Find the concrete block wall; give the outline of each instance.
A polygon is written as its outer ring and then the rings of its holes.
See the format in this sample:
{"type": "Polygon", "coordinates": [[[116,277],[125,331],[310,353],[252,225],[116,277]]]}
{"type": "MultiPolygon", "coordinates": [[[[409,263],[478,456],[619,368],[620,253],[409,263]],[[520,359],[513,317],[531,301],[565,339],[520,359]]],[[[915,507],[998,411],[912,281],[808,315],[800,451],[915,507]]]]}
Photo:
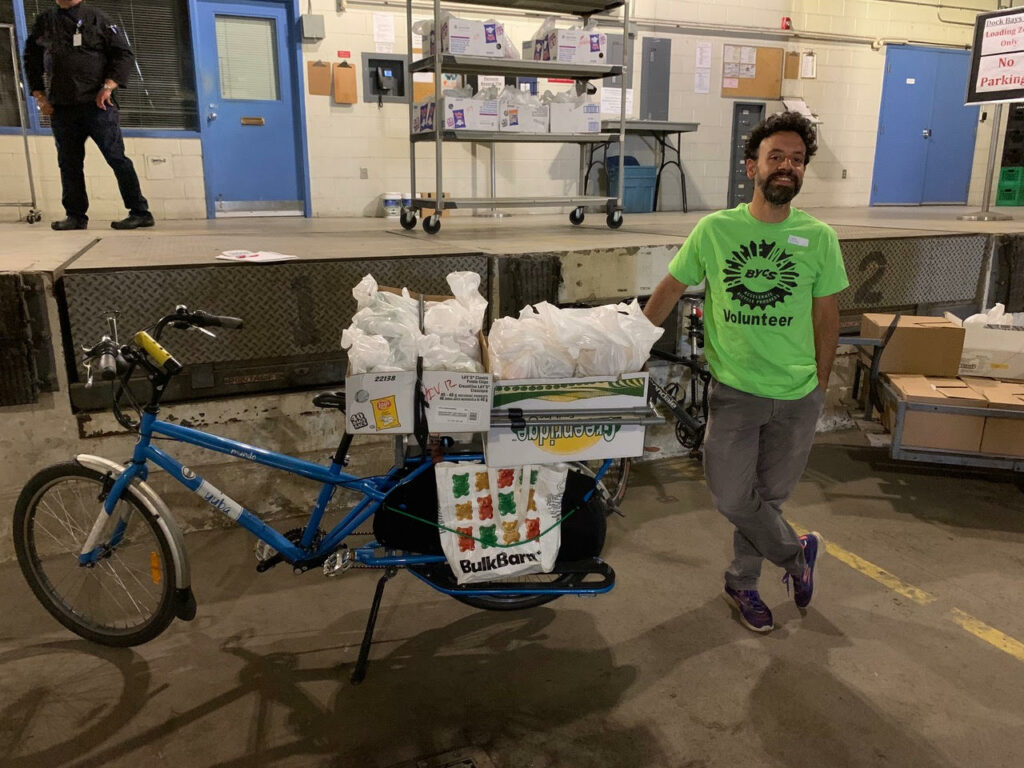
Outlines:
{"type": "MultiPolygon", "coordinates": [[[[869,201],[875,141],[887,42],[904,41],[934,45],[968,46],[975,12],[995,9],[997,0],[958,0],[954,9],[924,0],[917,4],[884,0],[734,0],[714,4],[692,0],[634,0],[632,7],[639,35],[672,38],[670,120],[700,122],[700,131],[683,136],[682,151],[690,210],[713,210],[726,205],[732,99],[720,97],[723,46],[727,44],[776,46],[789,51],[813,51],[817,58],[817,78],[784,81],[783,95],[803,97],[823,121],[819,154],[809,166],[801,206],[865,206],[869,201]],[[696,45],[703,40],[713,44],[710,94],[693,93],[696,45]],[[790,17],[795,35],[779,35],[781,17],[790,17]]],[[[313,212],[317,217],[375,215],[381,193],[409,191],[408,108],[403,104],[336,106],[329,97],[305,95],[313,212]]],[[[127,149],[140,171],[144,191],[158,218],[205,218],[200,141],[196,139],[131,139],[126,140],[127,149]]],[[[576,146],[502,144],[496,148],[496,185],[499,196],[574,194],[579,160],[576,146]]],[[[338,12],[336,0],[314,0],[301,9],[325,16],[326,39],[302,46],[305,61],[337,61],[337,51],[348,50],[357,65],[363,52],[374,52],[373,13],[388,13],[395,19],[395,53],[406,53],[404,3],[351,1],[347,11],[338,12]]],[[[485,146],[447,145],[445,149],[445,189],[455,195],[484,196],[490,192],[490,152],[485,146]]],[[[40,206],[49,219],[60,215],[60,184],[51,137],[30,138],[40,206]]],[[[95,219],[120,217],[122,210],[114,178],[92,145],[85,165],[95,219]]],[[[0,137],[1,199],[28,199],[20,136],[4,135],[0,137]]],[[[990,121],[979,126],[969,203],[980,204],[991,129],[990,121]]],[[[530,38],[543,19],[540,15],[494,10],[516,42],[530,38]]],[[[432,146],[417,146],[418,188],[433,188],[434,162],[432,146]]],[[[663,186],[663,208],[677,207],[679,194],[669,180],[663,186]]],[[[641,162],[651,162],[654,154],[639,141],[631,141],[626,152],[641,154],[641,162]]],[[[0,220],[16,219],[28,209],[0,208],[0,220]]],[[[634,73],[639,73],[640,40],[634,47],[634,73]]],[[[427,6],[419,4],[413,18],[427,18],[427,6]]],[[[771,101],[767,110],[780,111],[783,103],[771,101]]],[[[460,7],[459,15],[475,15],[460,7]]]]}
{"type": "MultiPolygon", "coordinates": [[[[206,217],[206,209],[201,144],[198,139],[125,138],[126,155],[133,161],[139,176],[141,187],[153,213],[159,219],[201,219],[206,217]]],[[[85,174],[90,203],[89,216],[94,225],[106,226],[103,222],[124,218],[127,214],[120,196],[115,177],[96,146],[91,141],[86,144],[85,174]]],[[[37,206],[47,220],[63,218],[60,177],[55,146],[51,135],[29,136],[29,150],[36,190],[37,206]]],[[[24,147],[21,136],[2,135],[0,141],[0,202],[29,202],[29,191],[24,147]]],[[[25,216],[30,208],[6,208],[0,208],[0,221],[11,221],[25,216]]]]}

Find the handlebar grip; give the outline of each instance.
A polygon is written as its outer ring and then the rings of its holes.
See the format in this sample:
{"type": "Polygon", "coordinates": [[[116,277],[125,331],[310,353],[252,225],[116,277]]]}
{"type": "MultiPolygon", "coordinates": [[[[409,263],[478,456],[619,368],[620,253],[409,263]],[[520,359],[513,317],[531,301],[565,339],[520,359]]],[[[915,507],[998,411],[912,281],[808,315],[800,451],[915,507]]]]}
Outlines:
{"type": "Polygon", "coordinates": [[[117,373],[116,366],[116,361],[115,356],[108,352],[104,352],[98,359],[98,364],[101,378],[105,380],[111,380],[115,378],[117,373]]]}
{"type": "Polygon", "coordinates": [[[192,313],[192,320],[196,325],[220,327],[231,329],[237,329],[243,327],[243,320],[237,317],[213,315],[200,310],[192,313]]]}

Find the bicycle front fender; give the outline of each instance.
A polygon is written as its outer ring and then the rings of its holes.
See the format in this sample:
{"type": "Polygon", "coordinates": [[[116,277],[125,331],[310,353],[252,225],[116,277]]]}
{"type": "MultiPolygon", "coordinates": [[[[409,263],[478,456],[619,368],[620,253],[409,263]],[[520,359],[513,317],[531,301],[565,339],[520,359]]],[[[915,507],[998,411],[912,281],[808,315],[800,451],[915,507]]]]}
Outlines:
{"type": "MultiPolygon", "coordinates": [[[[187,552],[180,527],[164,501],[146,482],[135,480],[131,485],[132,490],[136,493],[140,501],[153,516],[170,544],[177,589],[190,592],[190,566],[187,552]]],[[[112,473],[115,478],[125,470],[124,466],[103,457],[82,454],[75,457],[75,461],[82,466],[102,474],[112,473]]]]}

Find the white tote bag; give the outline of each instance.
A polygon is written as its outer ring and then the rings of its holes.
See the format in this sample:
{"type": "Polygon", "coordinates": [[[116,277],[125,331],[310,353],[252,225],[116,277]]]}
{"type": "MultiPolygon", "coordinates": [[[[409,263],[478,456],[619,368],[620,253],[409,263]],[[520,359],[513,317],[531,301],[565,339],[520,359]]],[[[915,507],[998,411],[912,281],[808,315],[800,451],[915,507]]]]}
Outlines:
{"type": "Polygon", "coordinates": [[[552,571],[560,544],[561,502],[565,487],[567,469],[566,465],[528,465],[511,468],[493,468],[480,464],[442,462],[435,466],[439,505],[440,536],[443,550],[459,584],[494,581],[513,576],[552,571]]]}

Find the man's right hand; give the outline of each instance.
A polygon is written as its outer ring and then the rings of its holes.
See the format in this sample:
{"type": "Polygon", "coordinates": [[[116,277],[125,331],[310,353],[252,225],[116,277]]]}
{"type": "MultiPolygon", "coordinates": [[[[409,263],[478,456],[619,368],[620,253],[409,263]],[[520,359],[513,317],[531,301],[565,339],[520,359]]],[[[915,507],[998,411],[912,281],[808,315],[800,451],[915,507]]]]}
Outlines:
{"type": "Polygon", "coordinates": [[[49,116],[53,114],[54,109],[44,93],[40,91],[36,91],[32,94],[36,101],[39,109],[42,115],[49,116]]]}

